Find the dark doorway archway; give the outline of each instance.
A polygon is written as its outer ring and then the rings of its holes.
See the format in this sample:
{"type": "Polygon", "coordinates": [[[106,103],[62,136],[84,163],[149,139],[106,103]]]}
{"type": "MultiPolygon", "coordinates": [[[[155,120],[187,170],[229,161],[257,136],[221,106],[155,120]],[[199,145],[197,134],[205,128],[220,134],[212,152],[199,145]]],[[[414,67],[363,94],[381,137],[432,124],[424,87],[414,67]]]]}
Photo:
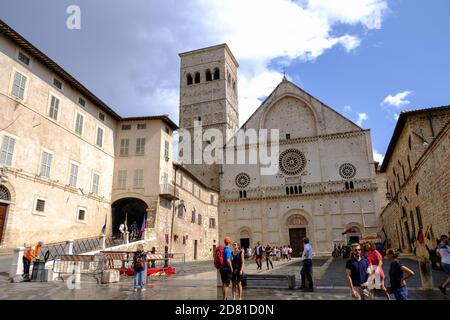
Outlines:
{"type": "Polygon", "coordinates": [[[119,227],[127,218],[127,224],[128,230],[131,234],[131,225],[136,221],[139,232],[146,214],[147,204],[143,200],[136,198],[123,198],[116,201],[112,204],[112,234],[119,236],[120,234],[119,227]]]}

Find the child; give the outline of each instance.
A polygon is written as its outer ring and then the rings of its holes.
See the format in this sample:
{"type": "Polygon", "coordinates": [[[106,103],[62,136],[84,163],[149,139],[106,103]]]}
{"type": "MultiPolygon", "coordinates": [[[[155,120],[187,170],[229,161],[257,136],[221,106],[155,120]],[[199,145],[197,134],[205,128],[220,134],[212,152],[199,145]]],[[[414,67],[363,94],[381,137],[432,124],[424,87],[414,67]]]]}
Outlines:
{"type": "Polygon", "coordinates": [[[391,263],[389,272],[390,280],[390,293],[395,295],[396,300],[407,300],[408,290],[406,284],[406,280],[416,274],[412,270],[401,264],[398,260],[399,252],[396,252],[392,249],[388,249],[386,253],[386,257],[391,263]]]}

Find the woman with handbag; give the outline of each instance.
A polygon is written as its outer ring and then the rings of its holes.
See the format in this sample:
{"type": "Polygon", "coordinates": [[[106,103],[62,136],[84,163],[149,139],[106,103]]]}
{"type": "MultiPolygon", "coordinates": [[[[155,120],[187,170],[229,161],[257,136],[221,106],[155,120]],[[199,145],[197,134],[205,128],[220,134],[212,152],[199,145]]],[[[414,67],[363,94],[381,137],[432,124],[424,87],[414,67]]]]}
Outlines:
{"type": "Polygon", "coordinates": [[[233,300],[236,300],[236,292],[237,292],[239,300],[242,300],[242,280],[244,273],[244,253],[236,242],[233,243],[232,262],[233,269],[232,282],[232,294],[233,300]]]}

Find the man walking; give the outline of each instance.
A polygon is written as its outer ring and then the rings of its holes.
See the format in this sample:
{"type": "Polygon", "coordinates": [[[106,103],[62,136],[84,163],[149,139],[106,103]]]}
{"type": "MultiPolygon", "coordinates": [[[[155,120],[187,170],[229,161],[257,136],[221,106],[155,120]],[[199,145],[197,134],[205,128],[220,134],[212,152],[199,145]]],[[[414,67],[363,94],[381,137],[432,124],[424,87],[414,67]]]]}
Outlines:
{"type": "Polygon", "coordinates": [[[350,289],[351,296],[355,299],[362,300],[372,300],[372,293],[368,290],[367,285],[369,263],[367,259],[361,255],[361,248],[358,243],[354,243],[351,247],[351,258],[347,261],[346,266],[346,277],[347,283],[350,289]]]}
{"type": "Polygon", "coordinates": [[[263,248],[258,240],[257,245],[255,248],[255,261],[257,265],[257,270],[262,270],[262,262],[263,248]]]}
{"type": "Polygon", "coordinates": [[[224,240],[224,244],[222,256],[223,258],[223,264],[220,268],[219,271],[221,276],[222,286],[222,296],[223,300],[227,300],[228,292],[230,284],[232,280],[233,274],[233,268],[231,258],[232,260],[232,251],[230,247],[231,241],[230,237],[225,237],[224,240]]]}
{"type": "Polygon", "coordinates": [[[302,256],[303,264],[303,266],[300,273],[301,273],[301,285],[300,289],[304,290],[313,291],[312,267],[312,258],[314,253],[311,244],[310,245],[309,240],[306,236],[303,240],[304,244],[304,248],[302,256]],[[308,280],[308,290],[306,287],[306,280],[308,280]]]}

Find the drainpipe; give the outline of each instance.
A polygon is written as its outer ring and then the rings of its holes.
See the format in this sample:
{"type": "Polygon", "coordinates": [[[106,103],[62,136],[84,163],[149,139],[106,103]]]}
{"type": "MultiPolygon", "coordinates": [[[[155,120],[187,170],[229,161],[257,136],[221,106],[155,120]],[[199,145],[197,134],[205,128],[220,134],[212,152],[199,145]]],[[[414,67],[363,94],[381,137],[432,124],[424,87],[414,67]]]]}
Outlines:
{"type": "MultiPolygon", "coordinates": [[[[175,204],[176,200],[173,200],[173,205],[172,216],[171,227],[169,244],[170,248],[169,253],[172,253],[173,243],[173,234],[174,226],[175,208],[175,204]]],[[[176,193],[176,181],[177,169],[175,166],[174,185],[174,197],[176,193]]]]}

